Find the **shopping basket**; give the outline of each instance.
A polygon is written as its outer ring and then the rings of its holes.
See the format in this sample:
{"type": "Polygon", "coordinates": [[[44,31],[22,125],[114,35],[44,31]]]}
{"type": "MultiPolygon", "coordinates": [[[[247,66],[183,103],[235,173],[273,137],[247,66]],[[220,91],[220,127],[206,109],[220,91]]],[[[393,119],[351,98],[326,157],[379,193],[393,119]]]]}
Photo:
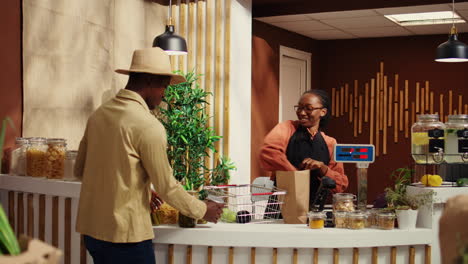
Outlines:
{"type": "Polygon", "coordinates": [[[228,219],[222,217],[219,221],[226,222],[249,223],[282,223],[281,210],[281,206],[284,202],[286,191],[274,187],[270,188],[261,185],[249,184],[238,184],[236,185],[229,185],[207,186],[204,187],[208,194],[207,199],[212,200],[216,202],[225,204],[225,208],[229,210],[228,212],[235,214],[235,222],[233,218],[226,220],[228,219]]]}

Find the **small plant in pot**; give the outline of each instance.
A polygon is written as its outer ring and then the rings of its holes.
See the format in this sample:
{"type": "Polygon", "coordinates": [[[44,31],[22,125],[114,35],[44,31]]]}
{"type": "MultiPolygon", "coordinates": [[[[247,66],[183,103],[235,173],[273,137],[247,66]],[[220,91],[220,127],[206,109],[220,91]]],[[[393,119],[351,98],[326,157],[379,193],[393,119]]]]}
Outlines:
{"type": "MultiPolygon", "coordinates": [[[[209,126],[209,118],[206,108],[208,103],[206,99],[210,94],[199,87],[197,80],[199,76],[192,72],[185,74],[181,72],[176,73],[184,75],[187,81],[183,83],[167,87],[163,101],[165,106],[159,109],[160,112],[158,117],[166,129],[168,146],[167,152],[169,161],[173,169],[175,178],[183,185],[184,189],[193,195],[199,198],[204,198],[200,192],[204,184],[215,184],[227,183],[229,179],[229,171],[236,168],[228,157],[222,157],[217,162],[215,168],[210,168],[205,165],[205,160],[210,156],[209,151],[216,152],[215,146],[215,142],[220,140],[221,136],[216,136],[213,128],[209,126]]],[[[183,227],[195,227],[196,220],[179,213],[179,225],[183,227]]]]}
{"type": "Polygon", "coordinates": [[[415,172],[408,168],[399,168],[392,172],[390,177],[394,180],[395,184],[393,188],[385,188],[387,203],[389,207],[394,209],[397,216],[398,223],[400,229],[410,229],[415,228],[417,217],[419,207],[432,203],[434,192],[430,191],[414,195],[409,195],[407,192],[407,188],[411,183],[412,174],[415,172]]]}

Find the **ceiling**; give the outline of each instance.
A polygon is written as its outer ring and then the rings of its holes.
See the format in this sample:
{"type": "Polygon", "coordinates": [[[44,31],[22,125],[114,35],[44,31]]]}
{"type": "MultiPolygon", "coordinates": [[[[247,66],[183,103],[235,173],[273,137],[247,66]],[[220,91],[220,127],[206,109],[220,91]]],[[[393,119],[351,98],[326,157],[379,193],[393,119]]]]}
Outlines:
{"type": "MultiPolygon", "coordinates": [[[[440,34],[449,34],[451,24],[445,24],[403,27],[385,18],[383,15],[394,14],[424,12],[447,11],[453,10],[451,4],[434,4],[427,5],[396,7],[369,9],[311,13],[258,17],[254,19],[312,38],[320,40],[341,39],[366,38],[397,36],[425,35],[440,34]]],[[[468,21],[468,2],[459,2],[455,4],[456,13],[468,21]]],[[[468,32],[468,22],[456,24],[458,32],[468,32]]],[[[262,2],[281,2],[281,0],[254,0],[262,2]]]]}

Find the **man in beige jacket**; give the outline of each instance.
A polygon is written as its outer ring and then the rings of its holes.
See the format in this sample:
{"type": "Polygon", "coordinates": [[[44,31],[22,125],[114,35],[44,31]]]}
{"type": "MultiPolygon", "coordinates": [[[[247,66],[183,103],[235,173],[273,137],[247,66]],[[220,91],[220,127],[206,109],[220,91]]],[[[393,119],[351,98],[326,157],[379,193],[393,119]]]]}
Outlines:
{"type": "Polygon", "coordinates": [[[83,234],[86,247],[93,258],[95,264],[106,263],[156,263],[152,245],[153,231],[150,216],[150,182],[153,186],[162,199],[185,215],[198,219],[203,219],[216,223],[222,211],[222,205],[212,202],[202,202],[188,194],[175,179],[166,154],[167,145],[166,132],[163,126],[149,111],[161,103],[167,85],[185,82],[183,76],[172,74],[168,55],[158,47],[134,51],[131,68],[127,70],[116,70],[116,72],[130,75],[125,89],[120,90],[115,97],[98,108],[89,118],[84,135],[80,143],[75,169],[75,173],[82,181],[76,228],[77,232],[83,234]]]}

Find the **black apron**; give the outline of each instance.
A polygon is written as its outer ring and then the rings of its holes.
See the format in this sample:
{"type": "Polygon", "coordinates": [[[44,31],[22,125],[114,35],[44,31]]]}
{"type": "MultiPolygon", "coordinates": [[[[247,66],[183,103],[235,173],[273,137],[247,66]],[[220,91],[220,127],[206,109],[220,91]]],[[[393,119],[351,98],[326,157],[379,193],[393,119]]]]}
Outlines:
{"type": "MultiPolygon", "coordinates": [[[[312,140],[310,134],[305,127],[300,126],[292,136],[289,141],[286,152],[286,156],[291,164],[300,170],[300,165],[305,158],[310,158],[322,162],[328,166],[330,161],[330,154],[327,145],[319,130],[312,140]]],[[[310,184],[309,205],[312,205],[316,195],[316,193],[320,185],[320,172],[318,168],[310,171],[310,184]]]]}

